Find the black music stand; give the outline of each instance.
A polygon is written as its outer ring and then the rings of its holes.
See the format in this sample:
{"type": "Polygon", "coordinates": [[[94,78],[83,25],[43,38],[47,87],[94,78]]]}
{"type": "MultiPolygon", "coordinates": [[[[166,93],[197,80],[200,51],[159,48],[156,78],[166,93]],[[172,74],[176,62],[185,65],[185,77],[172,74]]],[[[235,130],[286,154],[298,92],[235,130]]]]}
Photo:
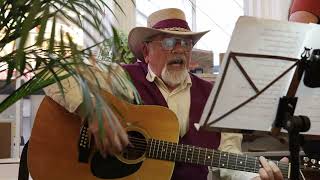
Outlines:
{"type": "MultiPolygon", "coordinates": [[[[300,132],[305,132],[309,130],[310,128],[310,119],[306,116],[295,116],[293,115],[297,100],[297,97],[291,97],[285,96],[281,98],[280,99],[276,118],[273,124],[273,127],[278,128],[283,128],[287,130],[288,131],[289,143],[290,158],[291,162],[291,167],[290,176],[292,180],[299,180],[300,164],[299,152],[300,150],[300,132]]],[[[277,134],[274,131],[273,134],[277,134]]]]}
{"type": "Polygon", "coordinates": [[[296,72],[293,79],[286,96],[282,97],[279,102],[276,117],[273,123],[273,131],[276,127],[279,133],[281,128],[285,128],[288,132],[289,142],[289,149],[290,153],[291,165],[290,177],[294,179],[299,177],[300,168],[299,164],[300,158],[299,160],[300,141],[299,143],[300,136],[300,132],[304,132],[309,130],[310,126],[310,121],[308,117],[304,116],[293,116],[294,112],[297,101],[297,97],[294,97],[302,75],[303,71],[303,66],[306,61],[308,57],[306,55],[308,51],[306,51],[301,55],[301,60],[283,57],[271,56],[254,54],[250,54],[231,52],[230,51],[229,56],[227,59],[226,66],[223,72],[222,76],[222,80],[218,85],[218,90],[214,97],[207,116],[202,127],[206,129],[213,130],[229,132],[232,132],[236,129],[229,129],[218,127],[211,126],[233,113],[240,109],[245,105],[256,98],[273,85],[282,77],[292,69],[297,66],[296,72]],[[292,65],[262,89],[256,91],[256,95],[249,98],[247,100],[231,109],[216,119],[212,120],[209,120],[214,108],[223,84],[224,77],[228,69],[229,65],[232,60],[234,61],[236,65],[244,75],[250,84],[255,87],[249,76],[239,62],[238,57],[244,57],[267,58],[288,61],[292,61],[296,62],[292,65]],[[292,85],[294,81],[299,82],[294,85],[292,85]]]}
{"type": "Polygon", "coordinates": [[[298,98],[297,97],[293,97],[297,90],[297,86],[300,82],[307,63],[307,60],[310,56],[310,50],[312,49],[305,48],[305,51],[302,53],[301,58],[297,65],[297,69],[295,74],[287,96],[283,96],[279,101],[277,113],[276,118],[272,125],[272,135],[277,136],[282,128],[286,129],[288,131],[289,143],[289,149],[290,153],[291,165],[290,177],[294,180],[299,179],[300,165],[300,160],[299,155],[301,139],[300,132],[305,132],[309,130],[311,125],[310,119],[306,116],[298,115],[300,116],[293,116],[294,112],[298,98]]]}

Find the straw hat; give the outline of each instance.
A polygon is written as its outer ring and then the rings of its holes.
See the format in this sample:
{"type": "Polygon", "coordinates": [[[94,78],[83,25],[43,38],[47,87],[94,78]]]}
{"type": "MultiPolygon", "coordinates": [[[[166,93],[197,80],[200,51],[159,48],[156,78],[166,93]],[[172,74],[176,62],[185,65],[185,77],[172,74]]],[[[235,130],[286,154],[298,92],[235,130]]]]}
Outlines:
{"type": "Polygon", "coordinates": [[[143,44],[148,38],[158,34],[168,34],[181,37],[187,37],[192,39],[195,45],[199,39],[205,34],[210,31],[196,32],[192,32],[190,29],[186,20],[184,12],[182,10],[174,8],[169,8],[167,9],[163,9],[155,12],[150,15],[147,20],[147,27],[136,27],[131,30],[128,37],[128,41],[129,47],[136,57],[140,60],[144,60],[142,50],[143,44]]]}

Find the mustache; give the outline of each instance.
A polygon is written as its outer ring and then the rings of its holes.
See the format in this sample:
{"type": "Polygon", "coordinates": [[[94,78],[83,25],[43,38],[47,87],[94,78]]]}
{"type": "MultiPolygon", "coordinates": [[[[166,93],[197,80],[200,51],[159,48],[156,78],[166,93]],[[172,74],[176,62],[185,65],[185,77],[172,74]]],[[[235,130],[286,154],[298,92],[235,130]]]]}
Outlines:
{"type": "Polygon", "coordinates": [[[172,59],[170,59],[167,63],[167,65],[178,64],[185,64],[186,63],[186,59],[182,57],[176,57],[172,59]]]}

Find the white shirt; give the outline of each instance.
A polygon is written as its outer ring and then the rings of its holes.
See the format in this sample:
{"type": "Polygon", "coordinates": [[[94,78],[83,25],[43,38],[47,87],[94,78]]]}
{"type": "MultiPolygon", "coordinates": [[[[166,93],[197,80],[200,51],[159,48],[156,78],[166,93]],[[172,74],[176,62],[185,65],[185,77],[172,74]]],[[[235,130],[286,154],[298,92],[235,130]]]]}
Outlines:
{"type": "Polygon", "coordinates": [[[188,77],[176,88],[172,91],[170,91],[162,80],[154,74],[150,67],[148,65],[148,74],[146,75],[146,79],[150,82],[155,82],[155,83],[159,89],[167,103],[169,109],[173,111],[176,115],[178,119],[179,123],[180,131],[180,137],[184,136],[186,133],[188,129],[189,121],[189,114],[191,98],[190,88],[192,84],[190,76],[186,76],[188,77]]]}

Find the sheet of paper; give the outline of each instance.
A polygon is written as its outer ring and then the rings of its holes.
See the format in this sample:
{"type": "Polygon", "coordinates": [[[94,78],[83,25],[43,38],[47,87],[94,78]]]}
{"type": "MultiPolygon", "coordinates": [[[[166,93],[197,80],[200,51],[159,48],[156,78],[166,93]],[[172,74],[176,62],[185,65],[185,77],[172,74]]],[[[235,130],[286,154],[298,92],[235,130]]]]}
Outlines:
{"type": "MultiPolygon", "coordinates": [[[[286,94],[294,72],[292,71],[284,76],[278,81],[263,92],[263,93],[253,100],[214,124],[213,127],[229,128],[236,129],[250,129],[254,130],[267,131],[275,118],[279,98],[286,94]]],[[[228,68],[228,72],[226,76],[209,121],[214,121],[229,111],[257,94],[233,61],[230,61],[228,68]]],[[[263,90],[266,86],[280,75],[291,66],[295,63],[294,62],[288,61],[283,61],[272,59],[261,59],[245,58],[243,57],[238,59],[240,63],[251,78],[254,84],[255,84],[259,91],[263,90]]]]}
{"type": "MultiPolygon", "coordinates": [[[[320,87],[318,88],[312,88],[305,86],[303,82],[303,77],[302,80],[299,85],[296,95],[298,99],[295,111],[295,115],[304,115],[309,117],[311,122],[311,127],[309,131],[305,133],[307,134],[320,135],[320,87]]],[[[320,47],[320,25],[313,24],[311,29],[313,30],[308,34],[306,38],[305,43],[304,43],[306,47],[314,49],[319,49],[320,47]]]]}
{"type": "Polygon", "coordinates": [[[306,34],[311,29],[308,24],[296,23],[284,21],[280,21],[263,19],[253,17],[243,16],[238,19],[229,44],[228,51],[232,51],[246,53],[259,54],[280,56],[287,57],[295,58],[300,57],[300,54],[304,51],[302,44],[304,42],[306,34]]]}
{"type": "MultiPolygon", "coordinates": [[[[231,51],[234,52],[279,56],[295,58],[299,58],[303,50],[303,43],[307,32],[310,27],[305,24],[284,22],[272,20],[264,20],[252,17],[240,17],[237,23],[234,31],[217,80],[208,100],[199,124],[201,126],[207,125],[216,120],[220,117],[248,99],[256,95],[256,93],[240,70],[232,60],[228,66],[226,75],[218,95],[216,96],[223,72],[226,66],[228,55],[231,51]],[[216,101],[212,113],[209,113],[215,99],[216,101]],[[205,123],[209,115],[207,124],[205,123]]],[[[269,131],[272,123],[275,118],[279,98],[286,94],[295,69],[292,69],[278,81],[256,98],[223,118],[219,121],[212,124],[208,127],[221,128],[245,129],[265,131],[269,131]]],[[[290,67],[296,62],[292,61],[285,61],[277,59],[255,58],[242,57],[237,59],[257,87],[259,91],[290,67]]]]}

